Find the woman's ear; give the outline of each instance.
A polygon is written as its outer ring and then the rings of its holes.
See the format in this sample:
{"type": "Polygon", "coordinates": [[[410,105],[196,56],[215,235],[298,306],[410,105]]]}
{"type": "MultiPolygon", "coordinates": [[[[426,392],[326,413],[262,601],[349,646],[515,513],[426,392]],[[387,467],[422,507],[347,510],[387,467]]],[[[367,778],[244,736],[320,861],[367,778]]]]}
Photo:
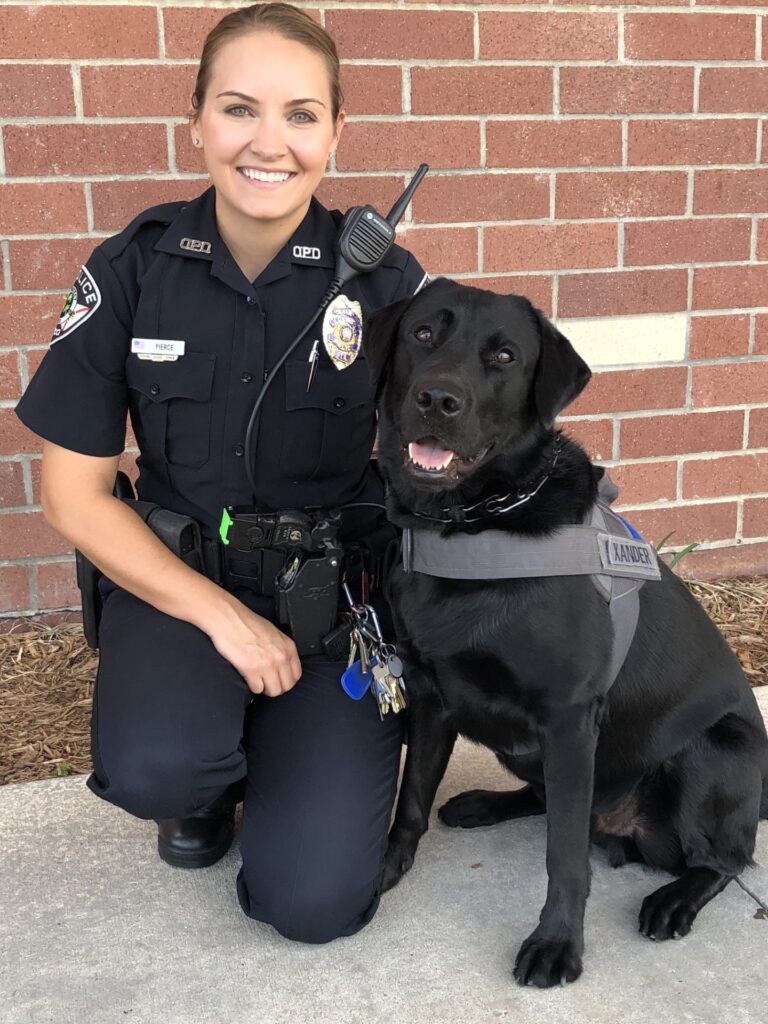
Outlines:
{"type": "Polygon", "coordinates": [[[342,130],[346,121],[346,113],[343,109],[340,110],[335,123],[334,130],[333,148],[332,152],[335,152],[338,146],[342,130]]]}
{"type": "Polygon", "coordinates": [[[534,397],[536,409],[540,419],[545,426],[551,427],[560,411],[578,396],[591,378],[591,370],[584,360],[580,357],[566,337],[536,308],[532,308],[539,326],[540,342],[539,355],[534,375],[534,397]]]}

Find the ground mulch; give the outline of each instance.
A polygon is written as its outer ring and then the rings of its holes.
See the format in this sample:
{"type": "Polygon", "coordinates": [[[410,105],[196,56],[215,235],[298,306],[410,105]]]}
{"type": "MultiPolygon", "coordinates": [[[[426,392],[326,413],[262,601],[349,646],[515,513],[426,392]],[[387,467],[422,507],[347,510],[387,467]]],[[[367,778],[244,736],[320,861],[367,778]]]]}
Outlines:
{"type": "MultiPolygon", "coordinates": [[[[34,622],[0,636],[0,785],[91,772],[89,748],[90,714],[98,654],[86,646],[80,624],[67,624],[49,627],[34,622]]],[[[688,582],[688,586],[709,613],[736,654],[751,686],[768,685],[768,577],[742,577],[705,582],[688,582]]]]}

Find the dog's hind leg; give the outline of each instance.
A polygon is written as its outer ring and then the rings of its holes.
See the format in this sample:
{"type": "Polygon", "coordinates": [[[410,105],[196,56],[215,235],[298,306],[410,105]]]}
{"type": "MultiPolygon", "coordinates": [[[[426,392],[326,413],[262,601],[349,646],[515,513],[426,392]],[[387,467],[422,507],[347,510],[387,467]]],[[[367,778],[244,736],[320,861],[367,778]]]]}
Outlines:
{"type": "MultiPolygon", "coordinates": [[[[684,866],[680,878],[649,895],[642,904],[639,920],[641,932],[654,940],[686,936],[700,910],[736,876],[752,863],[763,785],[761,761],[766,742],[749,723],[732,714],[725,716],[696,741],[667,763],[667,781],[678,803],[671,822],[676,833],[684,866]]],[[[654,857],[646,857],[648,863],[654,864],[654,857]]]]}
{"type": "Polygon", "coordinates": [[[451,827],[474,828],[480,826],[487,826],[511,819],[545,813],[545,802],[534,788],[529,784],[512,791],[471,790],[457,795],[446,802],[438,811],[440,821],[451,827]]]}
{"type": "Polygon", "coordinates": [[[688,934],[695,918],[700,910],[731,881],[734,876],[703,867],[686,869],[679,879],[658,889],[643,901],[639,917],[639,930],[646,936],[654,940],[680,938],[688,934]]]}

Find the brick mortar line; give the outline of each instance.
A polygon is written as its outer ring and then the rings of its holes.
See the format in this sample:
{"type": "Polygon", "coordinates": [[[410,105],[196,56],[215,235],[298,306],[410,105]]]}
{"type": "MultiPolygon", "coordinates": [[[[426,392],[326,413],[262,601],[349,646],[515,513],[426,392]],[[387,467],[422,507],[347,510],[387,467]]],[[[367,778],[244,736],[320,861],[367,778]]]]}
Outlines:
{"type": "MultiPolygon", "coordinates": [[[[550,195],[550,209],[548,214],[537,218],[522,218],[511,220],[435,221],[413,222],[413,230],[495,228],[613,225],[623,228],[626,224],[687,223],[704,223],[710,221],[748,221],[753,224],[755,235],[760,221],[768,222],[768,218],[751,211],[688,215],[682,214],[667,214],[643,217],[624,217],[619,214],[607,217],[555,217],[553,197],[550,195]]],[[[760,259],[751,254],[741,259],[702,261],[690,261],[683,263],[673,263],[629,264],[622,268],[628,270],[666,268],[705,268],[715,266],[744,265],[768,265],[768,259],[760,259]]],[[[3,233],[3,239],[10,241],[69,239],[93,237],[112,237],[108,230],[95,228],[82,231],[3,233]]],[[[4,186],[35,184],[30,182],[0,182],[0,194],[4,186]]],[[[88,190],[95,183],[91,180],[66,183],[83,184],[88,190]]],[[[390,175],[399,178],[413,173],[406,170],[390,175]]],[[[562,272],[570,272],[575,268],[565,267],[549,268],[562,272]]],[[[41,187],[58,184],[55,182],[39,183],[41,187]]],[[[616,268],[584,268],[610,271],[616,268]]]]}
{"type": "MultiPolygon", "coordinates": [[[[637,4],[624,6],[618,3],[601,6],[598,11],[586,1],[576,4],[561,4],[554,0],[550,4],[543,0],[533,4],[498,2],[480,7],[467,0],[450,6],[450,11],[460,13],[569,13],[618,14],[623,12],[635,14],[650,14],[707,15],[728,14],[755,15],[754,5],[701,5],[690,3],[689,7],[661,3],[652,6],[637,4]]],[[[36,7],[91,7],[118,6],[155,8],[161,10],[183,8],[226,10],[232,6],[230,0],[125,0],[121,3],[117,0],[35,0],[36,7]]],[[[363,11],[392,12],[399,13],[405,11],[438,13],[445,11],[445,6],[436,0],[431,3],[408,4],[402,0],[381,1],[346,9],[358,13],[363,11]]],[[[304,9],[320,11],[323,22],[326,13],[339,11],[338,4],[329,0],[307,2],[297,1],[296,6],[304,9]]],[[[15,7],[29,6],[29,0],[4,0],[4,6],[15,7]]]]}
{"type": "Polygon", "coordinates": [[[166,141],[168,162],[171,173],[175,173],[177,169],[177,157],[175,143],[175,134],[174,127],[169,124],[166,127],[166,141]]]}
{"type": "Polygon", "coordinates": [[[83,192],[86,211],[86,220],[88,229],[88,233],[87,237],[95,237],[95,219],[93,209],[92,187],[91,182],[83,182],[83,192]]]}
{"type": "Polygon", "coordinates": [[[166,55],[165,29],[163,12],[165,8],[158,5],[156,14],[157,22],[157,34],[159,55],[161,59],[165,59],[166,55]]]}
{"type": "Polygon", "coordinates": [[[741,449],[728,449],[719,451],[697,452],[674,452],[658,455],[651,455],[640,457],[628,457],[620,455],[616,460],[601,460],[601,464],[616,463],[623,466],[650,465],[679,460],[683,464],[695,462],[707,462],[716,461],[726,458],[732,458],[759,455],[768,455],[768,446],[745,451],[741,449]]]}
{"type": "MultiPolygon", "coordinates": [[[[759,125],[765,114],[761,111],[747,111],[720,113],[669,112],[655,113],[561,112],[557,115],[553,112],[465,113],[440,112],[416,113],[395,112],[353,114],[348,116],[346,124],[385,124],[412,123],[425,124],[435,122],[475,123],[483,119],[491,123],[509,123],[532,122],[547,124],[559,124],[585,122],[595,123],[652,122],[703,124],[709,122],[753,121],[759,125]]],[[[2,115],[0,123],[11,126],[28,127],[91,125],[181,124],[187,121],[186,113],[164,113],[166,114],[98,115],[79,116],[70,114],[52,115],[2,115]]]]}
{"type": "Polygon", "coordinates": [[[26,501],[29,506],[33,503],[34,495],[31,460],[27,457],[20,459],[22,470],[22,474],[26,501]]]}
{"type": "Polygon", "coordinates": [[[746,408],[745,411],[743,427],[742,448],[744,450],[748,450],[750,421],[750,408],[746,408]]]}
{"type": "MultiPolygon", "coordinates": [[[[742,69],[758,69],[768,67],[768,58],[703,58],[693,57],[688,59],[628,58],[622,61],[617,58],[535,58],[413,57],[342,57],[340,63],[342,69],[347,66],[404,66],[422,68],[459,68],[476,69],[478,65],[482,67],[515,67],[524,68],[541,67],[550,68],[593,67],[617,69],[636,68],[742,69]]],[[[199,62],[196,56],[96,57],[7,57],[0,57],[0,66],[65,66],[75,62],[88,67],[126,67],[135,66],[196,68],[199,62]]],[[[116,6],[126,7],[125,3],[116,6]]]]}
{"type": "Polygon", "coordinates": [[[622,420],[647,419],[673,415],[692,416],[698,413],[737,412],[743,412],[748,409],[753,410],[760,410],[768,408],[767,404],[753,403],[739,406],[720,406],[706,407],[698,406],[690,410],[685,410],[678,406],[659,409],[643,409],[618,412],[610,409],[600,413],[593,413],[580,416],[566,417],[561,417],[563,426],[575,425],[584,422],[593,422],[615,418],[622,420]]]}
{"type": "Polygon", "coordinates": [[[559,118],[561,115],[560,102],[560,67],[558,66],[553,67],[552,84],[552,107],[554,116],[559,118]]]}
{"type": "Polygon", "coordinates": [[[404,113],[411,114],[411,77],[410,68],[404,67],[401,70],[401,102],[404,113]]]}
{"type": "Polygon", "coordinates": [[[4,148],[3,127],[0,122],[0,176],[5,177],[6,173],[6,168],[4,148]]]}
{"type": "Polygon", "coordinates": [[[473,58],[476,62],[480,60],[480,13],[476,8],[472,8],[472,36],[473,58]]]}
{"type": "Polygon", "coordinates": [[[10,266],[10,258],[9,243],[4,237],[0,242],[0,251],[2,254],[2,263],[4,287],[9,293],[12,289],[12,282],[10,266]]]}
{"type": "MultiPolygon", "coordinates": [[[[625,168],[618,164],[589,167],[570,166],[498,167],[436,168],[430,173],[435,177],[461,177],[476,176],[480,174],[508,176],[530,176],[548,174],[578,174],[584,178],[592,174],[604,174],[609,173],[618,175],[637,174],[705,174],[710,172],[733,171],[749,174],[753,172],[768,172],[768,165],[743,164],[695,165],[631,165],[625,168]]],[[[133,172],[117,175],[113,173],[95,174],[46,175],[42,174],[7,175],[4,180],[10,184],[47,184],[89,181],[99,182],[195,180],[202,182],[208,179],[204,172],[163,170],[155,172],[133,172]]],[[[356,179],[362,177],[373,179],[408,173],[408,168],[389,168],[382,170],[354,169],[337,171],[327,176],[332,180],[356,179]]],[[[754,215],[754,211],[740,211],[736,215],[747,213],[754,215]]],[[[718,214],[703,214],[698,216],[718,216],[718,214]]],[[[684,216],[679,214],[667,216],[684,216]]],[[[735,215],[728,213],[722,216],[735,215]]]]}
{"type": "Polygon", "coordinates": [[[72,62],[70,66],[70,74],[73,92],[73,96],[75,108],[75,117],[80,122],[84,117],[84,110],[81,79],[80,72],[80,65],[76,62],[72,62]]]}
{"type": "Polygon", "coordinates": [[[30,572],[29,575],[29,588],[31,608],[35,614],[40,610],[39,606],[38,565],[34,560],[28,563],[30,572]]]}
{"type": "Polygon", "coordinates": [[[612,455],[611,461],[618,461],[620,457],[620,418],[614,415],[610,419],[612,431],[612,443],[611,447],[612,455]]]}
{"type": "Polygon", "coordinates": [[[756,26],[755,24],[755,59],[758,60],[760,59],[762,44],[762,34],[763,18],[755,11],[756,26]]]}
{"type": "MultiPolygon", "coordinates": [[[[59,6],[83,7],[120,6],[157,8],[161,10],[178,8],[219,9],[227,10],[232,6],[230,0],[122,0],[62,0],[35,0],[36,7],[59,6]]],[[[536,4],[510,3],[497,0],[495,4],[483,4],[480,10],[501,13],[511,10],[518,13],[533,11],[567,13],[575,10],[593,13],[615,13],[614,8],[635,13],[649,12],[649,5],[636,4],[625,7],[618,3],[606,5],[598,12],[585,0],[576,4],[562,4],[555,0],[540,0],[536,4]]],[[[352,7],[355,13],[368,10],[387,11],[445,11],[445,6],[438,0],[427,3],[410,3],[405,0],[375,0],[371,4],[365,0],[364,6],[352,7]]],[[[691,5],[689,9],[679,4],[666,3],[662,1],[651,8],[652,12],[678,13],[699,12],[731,13],[736,9],[740,12],[755,15],[755,6],[741,5],[707,5],[700,7],[691,5]]],[[[331,0],[297,0],[296,5],[302,9],[317,10],[323,15],[328,12],[334,13],[339,10],[338,3],[331,0]]],[[[469,0],[463,2],[452,4],[450,10],[471,13],[479,8],[469,0]]],[[[29,0],[4,0],[3,6],[29,6],[29,0]]]]}

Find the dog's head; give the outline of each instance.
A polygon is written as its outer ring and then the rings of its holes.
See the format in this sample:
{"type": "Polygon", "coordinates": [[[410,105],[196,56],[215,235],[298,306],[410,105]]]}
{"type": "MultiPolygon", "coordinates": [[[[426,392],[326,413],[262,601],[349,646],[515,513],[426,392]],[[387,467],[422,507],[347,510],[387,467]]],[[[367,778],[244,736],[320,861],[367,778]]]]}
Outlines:
{"type": "Polygon", "coordinates": [[[525,297],[501,295],[438,278],[416,295],[379,310],[368,320],[364,334],[364,347],[379,400],[382,457],[389,462],[399,454],[404,475],[419,489],[450,490],[526,440],[550,430],[558,413],[583,390],[592,373],[567,340],[525,297]]]}

